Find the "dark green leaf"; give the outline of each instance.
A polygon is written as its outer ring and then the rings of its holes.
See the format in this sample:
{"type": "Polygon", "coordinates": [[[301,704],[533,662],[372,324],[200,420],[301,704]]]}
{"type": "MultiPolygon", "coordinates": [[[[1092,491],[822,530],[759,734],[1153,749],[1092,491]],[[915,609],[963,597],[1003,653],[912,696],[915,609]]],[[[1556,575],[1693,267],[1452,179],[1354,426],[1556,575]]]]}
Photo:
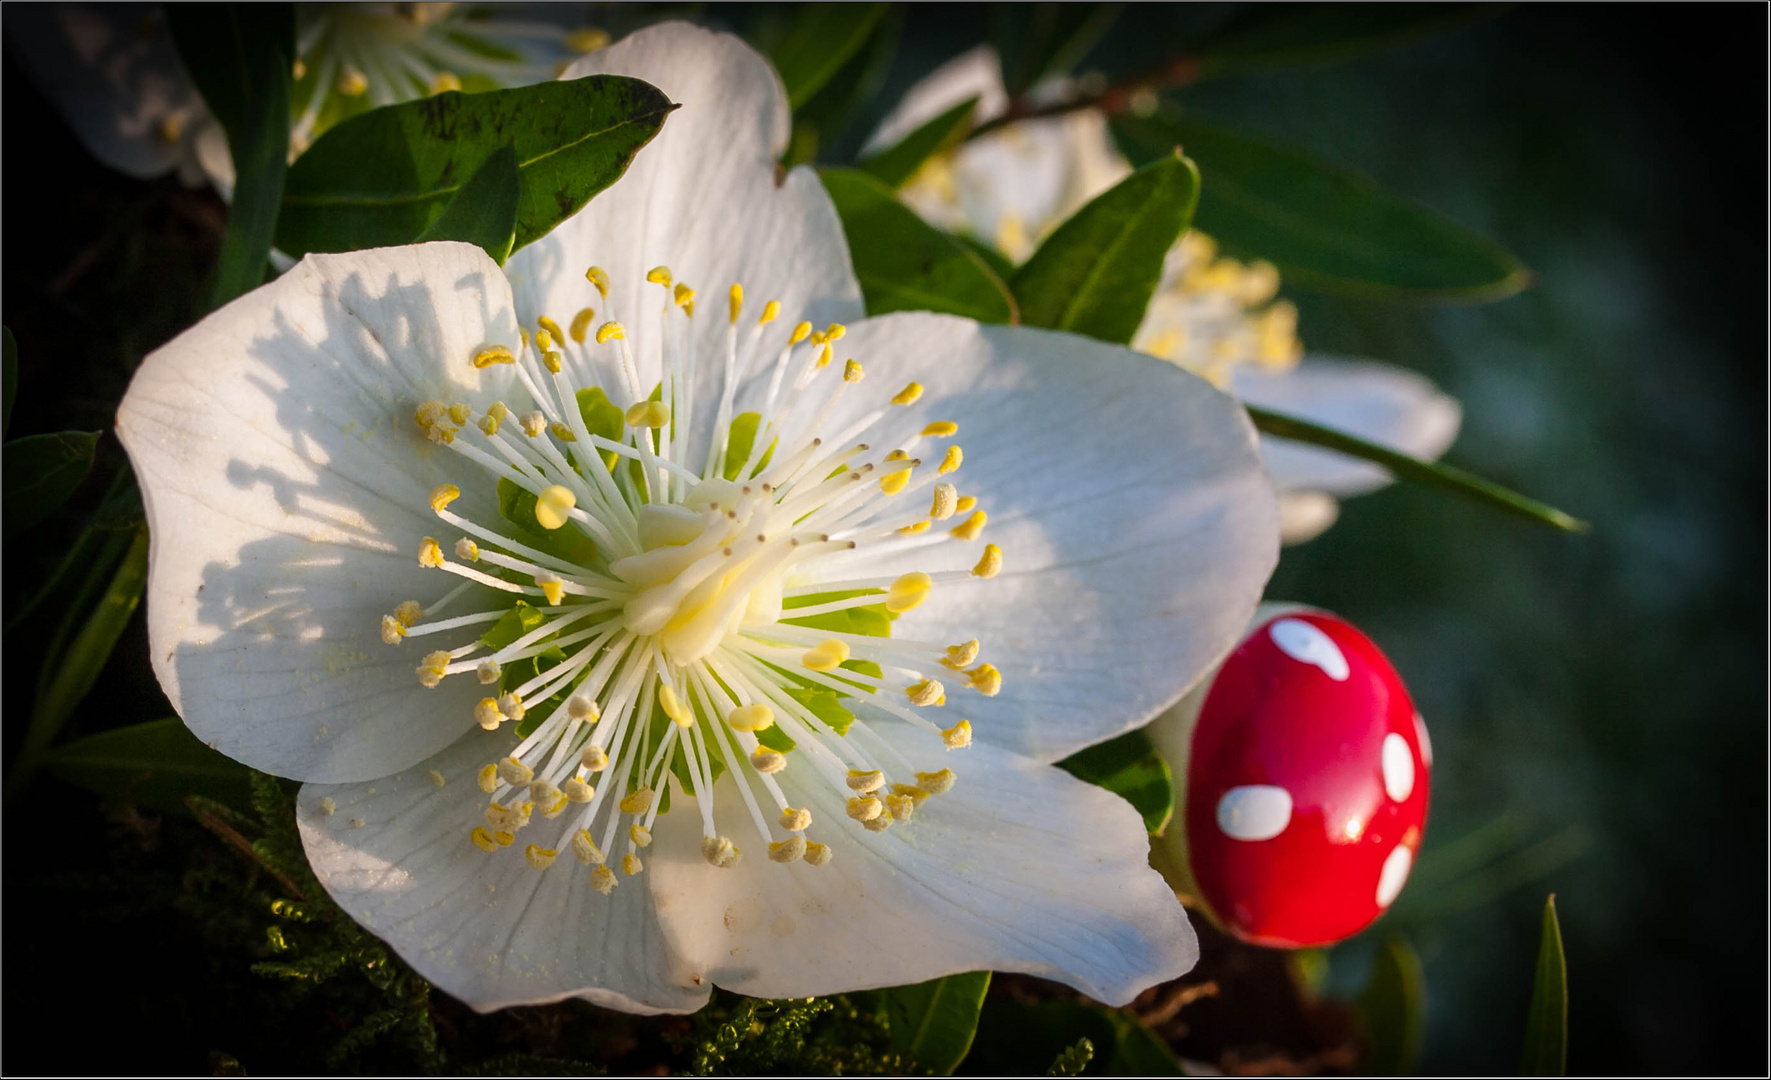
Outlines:
{"type": "Polygon", "coordinates": [[[489,629],[480,636],[481,644],[494,651],[504,648],[539,626],[546,620],[541,612],[525,601],[519,600],[489,629]]]}
{"type": "Polygon", "coordinates": [[[1115,1025],[1117,1041],[1102,1070],[1105,1075],[1126,1076],[1179,1076],[1186,1075],[1181,1063],[1167,1044],[1136,1018],[1125,1012],[1116,1012],[1109,1014],[1115,1025]]]}
{"type": "Polygon", "coordinates": [[[1306,150],[1272,144],[1254,136],[1208,125],[1171,113],[1145,117],[1122,114],[1113,119],[1113,129],[1127,155],[1137,160],[1163,155],[1180,145],[1197,163],[1203,180],[1196,226],[1220,240],[1229,252],[1270,259],[1293,284],[1375,298],[1480,301],[1510,296],[1529,283],[1529,271],[1505,249],[1441,215],[1385,191],[1366,178],[1340,168],[1306,150]]]}
{"type": "Polygon", "coordinates": [[[796,747],[797,743],[782,730],[779,725],[773,724],[755,733],[759,743],[766,748],[785,754],[791,751],[796,747]]]}
{"type": "Polygon", "coordinates": [[[1424,1028],[1424,982],[1418,957],[1405,938],[1393,935],[1385,940],[1374,959],[1372,969],[1358,1003],[1358,1009],[1364,1021],[1367,1039],[1367,1050],[1360,1071],[1376,1075],[1411,1075],[1418,1071],[1424,1028]]]}
{"type": "Polygon", "coordinates": [[[492,151],[450,201],[442,214],[416,238],[417,242],[452,240],[473,243],[481,248],[501,266],[512,250],[517,214],[521,200],[522,182],[514,147],[502,146],[492,151]]]}
{"type": "Polygon", "coordinates": [[[935,1075],[950,1075],[970,1050],[978,1025],[980,1013],[992,973],[985,971],[953,975],[918,984],[892,988],[881,992],[889,1024],[892,1048],[935,1075]]]}
{"type": "Polygon", "coordinates": [[[1309,421],[1245,405],[1255,427],[1267,434],[1319,446],[1381,465],[1399,480],[1441,488],[1473,499],[1519,517],[1571,533],[1586,533],[1590,527],[1587,522],[1450,465],[1420,460],[1309,421]]]}
{"type": "Polygon", "coordinates": [[[866,4],[815,3],[798,7],[794,24],[768,54],[788,94],[790,107],[796,110],[810,100],[862,47],[890,5],[882,3],[866,4]]]}
{"type": "Polygon", "coordinates": [[[195,793],[237,808],[250,805],[249,769],[201,743],[177,717],[97,733],[59,746],[50,752],[45,765],[57,778],[99,795],[104,799],[172,813],[185,811],[184,796],[195,793]]]}
{"type": "Polygon", "coordinates": [[[1024,324],[1072,332],[1119,344],[1129,343],[1159,282],[1165,255],[1189,226],[1199,195],[1199,175],[1192,162],[1176,153],[1144,166],[1070,216],[1041,246],[1010,281],[1024,324]]]}
{"type": "Polygon", "coordinates": [[[965,233],[955,233],[952,238],[969,250],[978,255],[991,270],[1005,283],[1014,277],[1016,265],[993,246],[965,233]]]}
{"type": "Polygon", "coordinates": [[[894,145],[860,161],[858,167],[887,186],[897,188],[907,181],[928,159],[956,145],[972,124],[974,111],[980,99],[975,96],[955,106],[909,133],[894,145]]]}
{"type": "Polygon", "coordinates": [[[1127,800],[1143,817],[1148,831],[1153,835],[1161,835],[1173,815],[1175,794],[1170,766],[1155,752],[1143,730],[1136,730],[1079,752],[1056,764],[1078,778],[1107,789],[1127,800]]]}
{"type": "Polygon", "coordinates": [[[893,5],[875,25],[862,47],[849,57],[812,97],[793,111],[792,153],[784,158],[785,167],[811,162],[821,154],[827,154],[850,134],[851,125],[862,107],[877,96],[890,72],[906,17],[903,5],[893,5]]]}
{"type": "Polygon", "coordinates": [[[1114,1016],[1105,1008],[1076,1001],[1047,1001],[1024,1003],[1001,997],[987,999],[982,1010],[973,1047],[962,1067],[966,1075],[997,1076],[1032,1076],[1046,1073],[1056,1059],[1074,1046],[1079,1037],[1088,1039],[1092,1047],[1102,1050],[1082,1071],[1088,1075],[1103,1075],[1118,1038],[1114,1016]]]}
{"type": "Polygon", "coordinates": [[[1526,1029],[1521,1068],[1523,1076],[1562,1076],[1566,1074],[1566,1057],[1568,1006],[1566,962],[1553,893],[1544,906],[1540,944],[1526,1029]]]}
{"type": "Polygon", "coordinates": [[[3,481],[4,533],[7,540],[43,520],[65,503],[90,471],[100,432],[62,432],[25,437],[5,444],[0,476],[3,481]]]}
{"type": "Polygon", "coordinates": [[[1191,52],[1202,78],[1314,63],[1349,59],[1393,48],[1468,24],[1500,10],[1499,5],[1410,3],[1347,4],[1270,3],[1246,6],[1236,15],[1222,24],[1191,52]]]}
{"type": "Polygon", "coordinates": [[[16,398],[18,377],[17,348],[15,339],[9,328],[0,327],[0,342],[3,342],[3,351],[0,351],[0,387],[3,387],[3,403],[0,403],[0,437],[10,430],[10,420],[16,398]]]}
{"type": "Polygon", "coordinates": [[[1018,322],[1013,300],[1003,282],[973,251],[923,221],[896,199],[891,190],[869,175],[853,169],[823,169],[820,175],[840,215],[870,316],[900,310],[928,310],[963,315],[989,324],[1018,322]]]}
{"type": "Polygon", "coordinates": [[[634,78],[599,75],[480,94],[448,92],[413,102],[380,108],[343,122],[324,134],[290,169],[277,236],[278,247],[294,255],[315,251],[341,251],[411,242],[443,213],[450,200],[497,147],[513,146],[518,161],[522,193],[512,251],[540,238],[622,175],[641,148],[653,138],[675,106],[657,89],[634,78]]]}
{"type": "Polygon", "coordinates": [[[1038,3],[991,5],[990,10],[990,38],[1001,60],[1005,85],[1011,96],[1020,96],[1047,76],[1063,74],[1079,63],[1118,17],[1124,4],[1038,3]]]}

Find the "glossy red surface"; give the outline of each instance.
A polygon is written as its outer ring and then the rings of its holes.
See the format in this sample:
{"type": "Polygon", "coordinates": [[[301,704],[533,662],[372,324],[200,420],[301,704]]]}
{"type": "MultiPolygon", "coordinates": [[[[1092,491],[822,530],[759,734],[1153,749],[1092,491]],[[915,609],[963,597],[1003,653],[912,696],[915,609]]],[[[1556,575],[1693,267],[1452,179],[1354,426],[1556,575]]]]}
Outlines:
{"type": "MultiPolygon", "coordinates": [[[[1216,918],[1232,933],[1257,944],[1287,947],[1325,944],[1358,932],[1380,915],[1379,882],[1387,859],[1399,844],[1417,852],[1428,809],[1430,769],[1423,757],[1414,706],[1397,673],[1374,644],[1350,624],[1323,612],[1291,611],[1262,623],[1228,656],[1207,693],[1193,733],[1187,771],[1185,822],[1192,874],[1216,918]],[[1226,835],[1217,818],[1224,793],[1243,785],[1273,785],[1288,791],[1293,805],[1288,824],[1271,839],[1239,840],[1226,835]],[[1345,680],[1337,680],[1328,672],[1341,670],[1330,654],[1321,663],[1296,658],[1275,642],[1274,627],[1288,620],[1300,620],[1326,635],[1345,662],[1345,680]],[[1387,793],[1382,759],[1385,737],[1393,732],[1403,739],[1413,768],[1412,790],[1399,802],[1387,793]]],[[[1280,633],[1293,643],[1316,640],[1309,630],[1290,627],[1280,633]]]]}

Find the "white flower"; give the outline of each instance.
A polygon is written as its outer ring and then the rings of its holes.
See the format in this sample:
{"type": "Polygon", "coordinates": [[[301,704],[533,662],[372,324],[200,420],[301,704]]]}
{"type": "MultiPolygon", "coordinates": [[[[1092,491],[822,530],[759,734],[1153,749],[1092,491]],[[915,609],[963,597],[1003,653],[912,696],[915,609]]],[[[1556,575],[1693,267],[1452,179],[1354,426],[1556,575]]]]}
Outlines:
{"type": "MultiPolygon", "coordinates": [[[[1458,404],[1419,375],[1378,363],[1305,355],[1297,336],[1297,310],[1276,297],[1280,279],[1274,266],[1219,257],[1211,239],[1193,231],[1176,243],[1131,346],[1201,374],[1250,404],[1308,419],[1416,457],[1435,459],[1451,445],[1462,418],[1458,404]]],[[[1131,170],[1114,146],[1103,115],[1085,108],[1056,117],[1021,121],[980,137],[928,162],[902,189],[903,200],[934,225],[978,237],[1018,263],[1075,211],[1122,179],[1131,170]]],[[[1285,541],[1306,541],[1330,526],[1338,515],[1338,498],[1382,488],[1391,478],[1378,466],[1296,443],[1263,439],[1263,453],[1280,494],[1285,541]]],[[[996,53],[983,45],[943,65],[913,87],[870,139],[867,148],[884,148],[970,96],[980,98],[974,117],[979,122],[1002,116],[1009,104],[996,53]]],[[[1065,86],[1049,82],[1034,96],[1063,94],[1065,86]]]]}
{"type": "Polygon", "coordinates": [[[1153,717],[1218,661],[1253,609],[1277,554],[1277,511],[1242,410],[1203,382],[1133,353],[1063,335],[919,313],[865,320],[835,210],[810,169],[774,176],[790,128],[783,89],[763,59],[735,39],[673,24],[638,33],[571,70],[639,76],[683,105],[619,183],[501,272],[477,248],[449,243],[317,257],[221,310],[145,360],[118,417],[152,523],[149,628],[157,674],[192,731],[247,764],[304,780],[299,821],[314,870],[340,904],[438,985],[482,1009],[575,996],[631,1011],[691,1011],[715,984],[761,996],[810,996],[986,968],[1038,972],[1115,1003],[1192,965],[1197,949],[1182,910],[1147,862],[1147,838],[1129,805],[1046,764],[1153,717]],[[534,498],[535,525],[523,532],[500,511],[499,481],[534,498]]]}

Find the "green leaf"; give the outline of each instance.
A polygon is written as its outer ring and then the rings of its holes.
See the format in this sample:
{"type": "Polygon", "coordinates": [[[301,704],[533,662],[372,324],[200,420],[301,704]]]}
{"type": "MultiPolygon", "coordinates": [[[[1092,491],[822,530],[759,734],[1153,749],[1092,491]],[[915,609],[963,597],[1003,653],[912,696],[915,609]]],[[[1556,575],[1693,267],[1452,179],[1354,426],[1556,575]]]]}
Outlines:
{"type": "Polygon", "coordinates": [[[806,103],[860,50],[891,5],[883,3],[867,4],[815,3],[798,7],[794,24],[775,47],[769,50],[769,58],[779,75],[788,94],[790,108],[797,110],[806,103]]]}
{"type": "Polygon", "coordinates": [[[876,23],[863,45],[850,56],[812,97],[793,110],[793,129],[789,155],[783,157],[784,168],[811,162],[822,152],[845,139],[858,112],[879,93],[891,69],[906,18],[904,5],[891,5],[885,16],[876,23]]]}
{"type": "Polygon", "coordinates": [[[511,481],[501,478],[496,484],[501,516],[523,531],[522,540],[532,547],[580,565],[591,565],[598,559],[595,543],[590,537],[574,527],[549,530],[541,526],[535,514],[537,500],[533,494],[511,481]]]}
{"type": "Polygon", "coordinates": [[[888,1019],[892,1049],[915,1061],[922,1068],[936,1075],[951,1075],[970,1050],[977,1029],[981,1010],[991,977],[989,970],[949,976],[914,985],[885,989],[881,995],[888,1019]]]}
{"type": "Polygon", "coordinates": [[[3,389],[3,401],[0,405],[0,437],[8,432],[17,392],[18,372],[16,339],[9,328],[0,327],[0,342],[4,344],[0,351],[0,385],[3,389]]]}
{"type": "Polygon", "coordinates": [[[1005,283],[1015,276],[1016,265],[992,245],[966,233],[955,233],[953,239],[980,257],[989,268],[1005,283]]]}
{"type": "Polygon", "coordinates": [[[59,432],[25,437],[5,444],[0,480],[3,484],[4,536],[9,540],[22,531],[44,520],[70,498],[91,469],[100,432],[59,432]]]}
{"type": "Polygon", "coordinates": [[[911,132],[895,144],[860,161],[857,167],[890,188],[897,188],[909,180],[926,161],[956,145],[970,128],[979,97],[973,96],[939,115],[911,132]]]}
{"type": "Polygon", "coordinates": [[[1124,4],[1037,3],[991,5],[990,10],[990,38],[1000,57],[1006,88],[1011,96],[1019,96],[1046,77],[1065,73],[1081,61],[1119,16],[1124,4]]]}
{"type": "Polygon", "coordinates": [[[277,234],[278,247],[295,256],[312,251],[342,251],[410,243],[435,221],[482,163],[499,147],[513,147],[522,181],[512,251],[540,238],[619,178],[676,107],[659,90],[637,79],[600,74],[580,79],[477,94],[448,92],[412,102],[380,108],[345,121],[325,133],[290,167],[277,234]]]}
{"type": "Polygon", "coordinates": [[[753,478],[763,470],[771,459],[776,443],[773,439],[758,461],[752,466],[750,460],[754,447],[755,438],[761,422],[761,414],[754,412],[744,412],[735,417],[729,427],[722,474],[727,480],[736,481],[746,466],[750,465],[750,474],[753,478]]]}
{"type": "Polygon", "coordinates": [[[1383,51],[1471,23],[1499,11],[1499,5],[1411,3],[1357,4],[1272,3],[1246,6],[1190,51],[1202,78],[1348,59],[1383,51]]]}
{"type": "Polygon", "coordinates": [[[198,794],[238,808],[250,805],[249,769],[198,741],[177,716],[94,734],[56,747],[47,755],[46,766],[51,775],[106,799],[170,813],[183,813],[185,795],[198,794]]]}
{"type": "Polygon", "coordinates": [[[522,182],[514,148],[508,145],[495,148],[450,201],[442,214],[416,238],[417,242],[452,240],[472,243],[482,248],[498,264],[502,266],[512,249],[517,214],[521,200],[522,182]]]}
{"type": "Polygon", "coordinates": [[[860,170],[831,168],[819,171],[841,219],[870,316],[900,310],[925,310],[958,314],[987,323],[1010,323],[1018,321],[1014,300],[1000,278],[972,250],[924,222],[898,200],[889,188],[860,170]]]}
{"type": "Polygon", "coordinates": [[[1361,1062],[1360,1071],[1375,1075],[1411,1075],[1418,1071],[1424,1031],[1424,981],[1418,956],[1403,937],[1392,935],[1384,941],[1376,956],[1365,988],[1358,1001],[1358,1009],[1364,1021],[1368,1045],[1365,1059],[1361,1062]]]}
{"type": "Polygon", "coordinates": [[[1383,466],[1399,480],[1448,490],[1519,517],[1570,533],[1585,533],[1591,528],[1589,524],[1562,511],[1536,501],[1450,465],[1423,461],[1306,420],[1244,405],[1257,429],[1270,435],[1316,445],[1383,466]]]}
{"type": "Polygon", "coordinates": [[[507,646],[541,625],[546,617],[537,609],[525,601],[518,600],[491,628],[481,635],[480,642],[489,649],[496,651],[507,646]]]}
{"type": "Polygon", "coordinates": [[[1070,216],[1041,246],[1010,281],[1024,324],[1073,332],[1121,345],[1130,342],[1160,281],[1165,255],[1189,226],[1199,195],[1199,175],[1192,162],[1177,153],[1144,166],[1070,216]]]}
{"type": "Polygon", "coordinates": [[[1151,835],[1162,835],[1174,812],[1175,793],[1170,766],[1156,753],[1143,730],[1135,730],[1077,753],[1056,764],[1078,778],[1104,788],[1126,799],[1142,816],[1151,835]]]}
{"type": "Polygon", "coordinates": [[[883,603],[858,606],[815,615],[796,618],[788,614],[798,608],[811,607],[859,596],[885,594],[879,589],[857,589],[808,594],[784,598],[783,603],[783,617],[781,621],[790,625],[877,637],[890,637],[893,617],[883,603]]]}
{"type": "Polygon", "coordinates": [[[796,747],[797,743],[781,729],[779,725],[773,724],[755,733],[759,743],[769,749],[785,754],[791,751],[796,747]]]}
{"type": "Polygon", "coordinates": [[[1186,1074],[1178,1058],[1165,1042],[1132,1015],[1121,1010],[1109,1014],[1115,1026],[1117,1041],[1102,1071],[1105,1075],[1128,1076],[1181,1076],[1186,1074]]]}
{"type": "Polygon", "coordinates": [[[1271,260],[1292,284],[1379,299],[1487,301],[1515,294],[1529,282],[1529,271],[1504,248],[1433,211],[1385,191],[1363,176],[1344,170],[1306,150],[1272,144],[1254,136],[1163,112],[1145,118],[1122,113],[1112,121],[1121,146],[1134,161],[1164,155],[1179,145],[1197,162],[1203,181],[1195,225],[1220,240],[1228,251],[1271,260]]]}
{"type": "Polygon", "coordinates": [[[263,283],[286,183],[290,130],[291,69],[295,56],[294,6],[285,4],[167,5],[167,15],[181,58],[227,136],[236,178],[209,304],[215,308],[263,283]]]}
{"type": "MultiPolygon", "coordinates": [[[[575,396],[587,433],[617,442],[622,441],[625,428],[625,415],[623,410],[611,402],[601,387],[579,389],[575,396]]],[[[603,450],[598,453],[606,467],[613,471],[620,455],[611,450],[603,450]]]]}
{"type": "Polygon", "coordinates": [[[839,736],[845,736],[855,719],[854,715],[840,705],[837,694],[833,690],[822,688],[817,689],[802,687],[783,687],[784,692],[801,704],[818,719],[826,724],[839,736]]]}
{"type": "Polygon", "coordinates": [[[1521,1074],[1531,1076],[1566,1076],[1568,1004],[1566,962],[1554,897],[1551,893],[1544,907],[1540,945],[1522,1055],[1521,1074]]]}
{"type": "Polygon", "coordinates": [[[1027,1076],[1045,1074],[1056,1058],[1074,1046],[1080,1036],[1089,1040],[1091,1046],[1102,1051],[1084,1071],[1091,1075],[1102,1075],[1117,1039],[1116,1023],[1107,1009],[1077,1001],[1044,1001],[1025,1003],[1002,997],[991,997],[984,1004],[972,1050],[963,1065],[966,1075],[1027,1076]]]}

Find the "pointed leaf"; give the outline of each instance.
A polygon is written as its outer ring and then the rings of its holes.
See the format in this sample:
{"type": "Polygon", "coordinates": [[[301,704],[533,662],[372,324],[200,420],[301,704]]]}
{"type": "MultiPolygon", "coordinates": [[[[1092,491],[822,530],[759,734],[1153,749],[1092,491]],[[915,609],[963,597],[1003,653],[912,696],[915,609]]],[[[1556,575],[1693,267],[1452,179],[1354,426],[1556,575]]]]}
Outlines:
{"type": "Polygon", "coordinates": [[[1445,489],[1534,522],[1572,533],[1585,533],[1591,528],[1587,522],[1450,465],[1420,460],[1306,420],[1250,406],[1244,406],[1255,426],[1266,434],[1316,445],[1383,466],[1399,480],[1445,489]]]}
{"type": "Polygon", "coordinates": [[[7,539],[40,522],[63,505],[90,471],[100,432],[60,432],[26,437],[6,443],[0,475],[3,479],[4,533],[7,539]]]}
{"type": "Polygon", "coordinates": [[[1511,295],[1527,285],[1530,272],[1507,250],[1437,213],[1385,191],[1367,178],[1335,166],[1313,153],[1161,111],[1147,118],[1122,113],[1112,125],[1121,147],[1135,162],[1163,155],[1180,145],[1198,164],[1203,183],[1195,224],[1234,252],[1267,259],[1293,284],[1375,298],[1465,301],[1485,301],[1511,295]]]}
{"type": "Polygon", "coordinates": [[[289,170],[276,243],[286,252],[343,251],[410,243],[443,214],[450,201],[496,148],[513,146],[522,180],[512,251],[540,238],[620,177],[675,107],[659,90],[637,79],[600,74],[580,79],[477,94],[450,91],[417,101],[380,108],[345,121],[325,133],[289,170]]]}
{"type": "Polygon", "coordinates": [[[819,172],[841,218],[869,315],[905,310],[924,310],[957,314],[988,323],[1012,323],[1018,319],[1013,300],[1006,286],[973,251],[921,220],[876,179],[858,170],[831,168],[819,172]]]}
{"type": "Polygon", "coordinates": [[[1568,1010],[1566,962],[1553,893],[1544,906],[1540,945],[1526,1030],[1521,1069],[1522,1075],[1561,1076],[1566,1075],[1566,1051],[1568,1010]]]}
{"type": "Polygon", "coordinates": [[[979,97],[973,96],[912,131],[895,144],[860,161],[857,167],[889,187],[896,188],[908,181],[927,160],[957,144],[971,126],[979,97]]]}
{"type": "Polygon", "coordinates": [[[1078,778],[1104,788],[1126,799],[1143,817],[1148,831],[1153,835],[1162,835],[1174,812],[1175,792],[1170,767],[1155,751],[1144,732],[1137,730],[1081,751],[1056,764],[1078,778]]]}
{"type": "Polygon", "coordinates": [[[1061,225],[1016,274],[1010,283],[1024,324],[1072,332],[1119,344],[1129,343],[1161,278],[1164,256],[1189,226],[1199,195],[1199,175],[1192,162],[1176,153],[1146,165],[1089,203],[1061,225]]]}
{"type": "Polygon", "coordinates": [[[1424,1031],[1424,981],[1418,956],[1404,938],[1392,935],[1383,943],[1376,956],[1365,988],[1358,1002],[1358,1009],[1364,1021],[1368,1043],[1366,1057],[1361,1063],[1361,1071],[1376,1075],[1412,1075],[1418,1070],[1424,1031]]]}
{"type": "Polygon", "coordinates": [[[452,240],[472,243],[482,248],[498,265],[503,265],[512,248],[517,217],[522,191],[522,183],[514,148],[508,145],[494,149],[450,201],[442,214],[416,238],[417,242],[452,240]]]}
{"type": "Polygon", "coordinates": [[[249,769],[198,741],[177,716],[99,733],[66,743],[50,752],[46,763],[50,774],[104,798],[171,813],[185,811],[184,796],[195,793],[239,808],[250,805],[249,769]]]}
{"type": "Polygon", "coordinates": [[[1000,4],[990,6],[990,38],[999,55],[1006,87],[1011,96],[1019,96],[1048,76],[1066,73],[1083,59],[1116,20],[1125,5],[1121,4],[1036,3],[1032,4],[1000,4]]]}
{"type": "Polygon", "coordinates": [[[892,1048],[936,1075],[951,1075],[972,1047],[991,973],[986,971],[949,976],[914,985],[897,987],[881,992],[889,1020],[892,1048]]]}
{"type": "Polygon", "coordinates": [[[1247,6],[1208,35],[1192,52],[1201,78],[1348,59],[1387,50],[1480,20],[1500,10],[1498,5],[1409,3],[1363,4],[1270,3],[1247,6]]]}
{"type": "Polygon", "coordinates": [[[780,75],[792,109],[797,110],[808,101],[860,50],[891,5],[882,3],[864,4],[815,3],[797,8],[794,24],[775,47],[769,50],[769,58],[780,75]]]}

